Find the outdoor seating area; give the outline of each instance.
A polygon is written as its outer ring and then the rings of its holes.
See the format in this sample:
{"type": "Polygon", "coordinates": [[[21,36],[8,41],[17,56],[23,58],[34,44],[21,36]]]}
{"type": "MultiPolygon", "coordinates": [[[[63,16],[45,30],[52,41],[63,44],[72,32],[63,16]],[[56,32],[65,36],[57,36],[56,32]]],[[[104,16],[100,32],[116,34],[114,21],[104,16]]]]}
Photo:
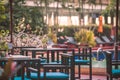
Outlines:
{"type": "Polygon", "coordinates": [[[120,9],[120,0],[0,0],[0,80],[120,80],[120,13],[119,15],[120,9]]]}
{"type": "MultiPolygon", "coordinates": [[[[76,49],[77,48],[54,48],[56,47],[50,48],[46,48],[26,47],[22,47],[24,48],[19,47],[20,49],[20,53],[18,54],[12,55],[8,55],[8,57],[4,57],[0,58],[0,64],[1,68],[5,67],[7,63],[8,61],[9,63],[9,59],[12,59],[12,61],[11,63],[15,65],[13,70],[14,70],[11,76],[7,77],[9,78],[9,80],[29,80],[57,80],[55,79],[62,80],[77,80],[83,78],[82,76],[82,75],[86,74],[90,77],[86,77],[86,78],[90,80],[94,80],[93,77],[93,75],[96,75],[96,73],[94,73],[95,66],[97,63],[93,65],[93,62],[95,62],[93,59],[93,55],[92,57],[93,52],[92,48],[87,46],[80,46],[76,49]],[[42,52],[43,54],[44,55],[36,59],[37,52],[42,52]],[[81,70],[83,69],[86,68],[86,70],[85,71],[81,70]],[[86,72],[87,69],[87,74],[86,72]],[[77,70],[77,74],[76,72],[77,70]]],[[[106,80],[110,80],[108,79],[107,79],[107,75],[110,76],[104,71],[106,71],[110,72],[109,68],[105,67],[104,66],[104,70],[102,74],[102,75],[105,79],[106,80]]],[[[103,60],[106,60],[105,66],[111,67],[110,66],[110,64],[107,64],[109,62],[110,63],[110,60],[108,58],[109,53],[105,53],[106,58],[103,60]]],[[[97,66],[98,70],[100,67],[101,66],[97,66]]],[[[98,73],[97,75],[101,75],[101,74],[98,73]]],[[[117,72],[119,73],[119,69],[117,72]]],[[[112,55],[111,58],[112,60],[112,55]]],[[[110,79],[112,80],[111,77],[110,79]]],[[[85,80],[85,76],[84,78],[85,80]]]]}
{"type": "MultiPolygon", "coordinates": [[[[21,54],[17,55],[11,55],[7,57],[0,58],[1,67],[4,67],[7,61],[12,58],[15,63],[16,61],[17,65],[25,64],[24,65],[24,66],[20,68],[22,69],[19,74],[20,77],[21,75],[21,80],[23,80],[27,78],[31,80],[33,79],[38,80],[57,80],[55,79],[62,80],[73,80],[75,79],[73,75],[74,75],[74,67],[72,53],[73,55],[74,54],[74,50],[73,49],[59,48],[46,48],[48,49],[44,48],[22,48],[22,52],[21,54]],[[35,52],[38,51],[42,51],[46,52],[47,55],[46,60],[43,60],[43,58],[35,58],[35,52]],[[27,57],[29,56],[20,55],[25,53],[23,51],[26,51],[24,50],[31,51],[33,52],[31,56],[27,57]],[[55,59],[54,55],[57,54],[56,57],[57,57],[57,61],[53,60],[55,59]],[[67,54],[66,51],[69,51],[71,54],[67,54]],[[50,57],[49,53],[51,53],[51,58],[52,56],[51,60],[49,57],[50,57]],[[49,73],[49,69],[52,70],[54,71],[52,72],[51,70],[49,73]],[[42,70],[42,71],[39,70],[43,69],[42,70]],[[60,50],[60,54],[59,52],[60,50]],[[58,52],[55,52],[56,51],[58,52]],[[60,56],[62,57],[59,57],[60,56]]],[[[18,75],[16,75],[18,71],[17,71],[16,74],[15,74],[11,77],[12,79],[18,75]]],[[[7,77],[8,76],[4,75],[5,76],[7,77]]],[[[10,77],[8,75],[9,79],[10,77]]],[[[12,72],[14,72],[13,70],[12,72]]],[[[14,67],[15,69],[15,66],[14,67]]]]}

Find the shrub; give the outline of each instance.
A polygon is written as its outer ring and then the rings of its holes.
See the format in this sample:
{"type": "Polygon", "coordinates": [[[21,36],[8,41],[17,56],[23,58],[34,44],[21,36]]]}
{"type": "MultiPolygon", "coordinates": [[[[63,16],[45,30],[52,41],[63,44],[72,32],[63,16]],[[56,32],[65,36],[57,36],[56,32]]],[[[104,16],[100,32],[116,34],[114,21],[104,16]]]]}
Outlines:
{"type": "Polygon", "coordinates": [[[94,39],[94,33],[91,31],[86,29],[82,29],[79,31],[74,33],[76,34],[74,36],[76,41],[81,44],[86,44],[92,47],[96,45],[96,43],[94,39]]]}

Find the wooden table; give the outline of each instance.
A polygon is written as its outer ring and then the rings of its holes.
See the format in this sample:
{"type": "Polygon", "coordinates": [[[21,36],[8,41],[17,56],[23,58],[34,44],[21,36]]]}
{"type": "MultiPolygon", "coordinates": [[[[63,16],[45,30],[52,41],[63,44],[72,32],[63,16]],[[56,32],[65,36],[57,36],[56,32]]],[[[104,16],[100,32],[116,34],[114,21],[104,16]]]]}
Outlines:
{"type": "MultiPolygon", "coordinates": [[[[74,49],[70,48],[23,48],[21,49],[22,53],[20,54],[24,55],[28,55],[28,51],[31,51],[32,57],[33,58],[35,58],[36,54],[37,51],[44,52],[48,53],[47,54],[47,63],[51,62],[49,61],[50,59],[49,58],[51,57],[51,61],[54,62],[55,60],[55,52],[57,55],[57,61],[59,61],[59,56],[60,52],[65,53],[68,51],[72,51],[70,52],[74,54],[74,49]],[[51,55],[50,54],[51,52],[51,55]]],[[[74,77],[75,73],[74,67],[75,68],[74,62],[74,58],[72,59],[73,63],[72,61],[73,65],[72,63],[72,68],[71,72],[72,70],[71,74],[71,78],[74,80],[75,75],[74,77]]]]}
{"type": "MultiPolygon", "coordinates": [[[[20,76],[22,76],[22,80],[24,80],[24,71],[25,73],[24,69],[25,65],[24,67],[25,63],[26,62],[27,62],[31,60],[33,58],[28,57],[30,56],[17,55],[10,55],[12,56],[5,57],[1,57],[0,60],[0,66],[3,67],[4,67],[2,63],[4,63],[8,62],[9,59],[11,59],[15,62],[17,62],[17,65],[21,65],[21,67],[19,71],[17,71],[17,75],[20,76]]],[[[13,70],[13,72],[14,72],[14,71],[13,70]]]]}
{"type": "Polygon", "coordinates": [[[58,62],[59,58],[59,53],[62,52],[72,51],[74,49],[66,48],[23,48],[21,49],[22,53],[20,54],[24,55],[28,55],[28,51],[30,51],[32,55],[32,58],[35,58],[36,56],[36,52],[46,52],[47,54],[47,62],[49,62],[50,60],[50,56],[51,58],[52,63],[53,62],[55,61],[55,52],[57,54],[57,58],[56,58],[58,62]],[[51,53],[51,56],[50,55],[51,53]]]}

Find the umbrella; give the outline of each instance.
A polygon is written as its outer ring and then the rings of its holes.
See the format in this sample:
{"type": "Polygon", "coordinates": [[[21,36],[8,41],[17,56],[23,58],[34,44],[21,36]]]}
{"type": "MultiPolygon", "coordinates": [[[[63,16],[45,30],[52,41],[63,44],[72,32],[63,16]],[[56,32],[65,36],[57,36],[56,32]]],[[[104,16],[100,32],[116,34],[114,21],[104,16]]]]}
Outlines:
{"type": "Polygon", "coordinates": [[[103,17],[101,16],[99,16],[99,21],[98,32],[101,33],[103,32],[103,26],[102,21],[103,17]]]}

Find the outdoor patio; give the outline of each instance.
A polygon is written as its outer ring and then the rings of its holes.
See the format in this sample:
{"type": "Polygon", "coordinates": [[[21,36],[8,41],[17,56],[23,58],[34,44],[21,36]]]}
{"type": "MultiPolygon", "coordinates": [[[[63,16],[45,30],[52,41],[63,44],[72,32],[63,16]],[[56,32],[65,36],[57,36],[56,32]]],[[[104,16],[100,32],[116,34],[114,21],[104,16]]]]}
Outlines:
{"type": "Polygon", "coordinates": [[[120,22],[120,16],[119,12],[120,12],[119,6],[120,0],[62,0],[0,0],[0,80],[120,80],[120,22]]]}

